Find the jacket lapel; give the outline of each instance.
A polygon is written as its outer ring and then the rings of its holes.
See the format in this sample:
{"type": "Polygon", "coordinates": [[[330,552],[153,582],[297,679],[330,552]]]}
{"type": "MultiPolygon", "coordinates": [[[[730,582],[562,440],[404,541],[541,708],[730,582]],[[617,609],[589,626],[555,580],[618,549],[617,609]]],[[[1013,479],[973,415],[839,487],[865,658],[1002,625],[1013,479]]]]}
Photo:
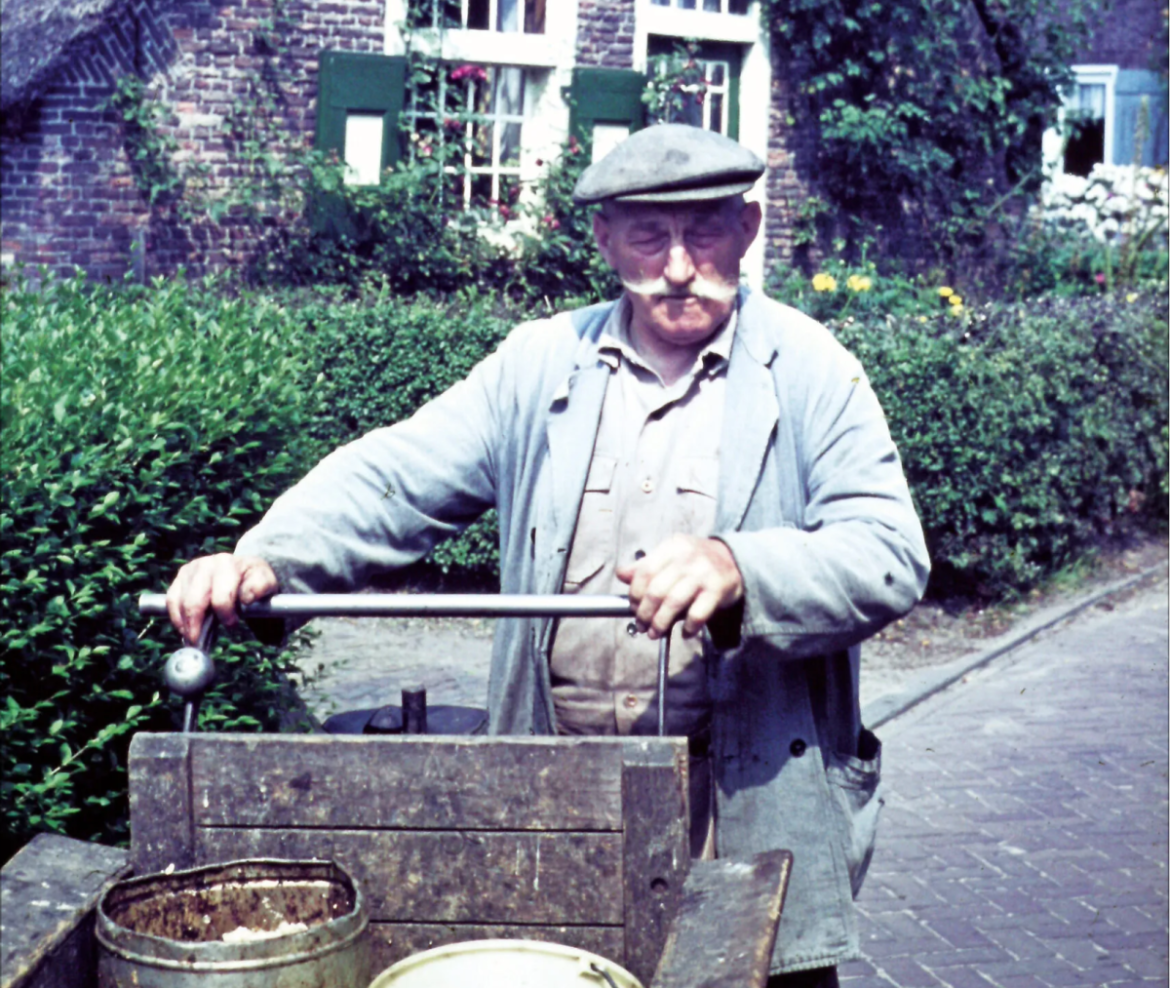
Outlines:
{"type": "Polygon", "coordinates": [[[776,350],[767,344],[758,326],[759,312],[751,294],[743,291],[738,322],[729,365],[720,455],[721,464],[716,523],[716,531],[732,531],[740,527],[757,484],[779,416],[778,404],[770,365],[776,350]]]}
{"type": "Polygon", "coordinates": [[[555,550],[562,555],[561,564],[566,560],[576,523],[577,514],[591,461],[607,385],[611,370],[602,362],[591,366],[579,367],[554,396],[548,415],[547,431],[554,497],[555,550]]]}

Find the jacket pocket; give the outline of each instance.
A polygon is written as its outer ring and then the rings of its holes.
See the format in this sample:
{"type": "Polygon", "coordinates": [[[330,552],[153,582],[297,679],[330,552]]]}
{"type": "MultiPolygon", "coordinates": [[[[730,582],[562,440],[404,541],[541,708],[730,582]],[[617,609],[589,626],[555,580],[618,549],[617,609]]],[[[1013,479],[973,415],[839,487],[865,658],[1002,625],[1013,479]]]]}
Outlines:
{"type": "Polygon", "coordinates": [[[834,799],[845,820],[846,839],[846,856],[853,897],[858,895],[872,857],[879,816],[885,801],[881,788],[880,762],[881,754],[881,741],[870,731],[862,727],[858,741],[858,755],[830,753],[827,774],[834,799]]]}
{"type": "Polygon", "coordinates": [[[614,497],[612,489],[617,462],[617,458],[595,455],[592,460],[583,495],[563,588],[566,593],[580,593],[584,584],[598,574],[612,554],[614,538],[614,497]]]}

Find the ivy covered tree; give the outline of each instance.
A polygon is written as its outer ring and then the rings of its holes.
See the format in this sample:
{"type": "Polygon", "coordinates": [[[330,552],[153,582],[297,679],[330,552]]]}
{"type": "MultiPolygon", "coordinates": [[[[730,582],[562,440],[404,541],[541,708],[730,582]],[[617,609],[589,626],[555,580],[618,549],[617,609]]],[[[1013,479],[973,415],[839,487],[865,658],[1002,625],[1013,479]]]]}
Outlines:
{"type": "Polygon", "coordinates": [[[1074,55],[1085,39],[1088,16],[1109,0],[762,0],[780,64],[790,66],[790,125],[808,130],[806,173],[817,175],[816,195],[804,205],[805,241],[821,236],[844,237],[851,245],[867,240],[915,246],[923,259],[946,262],[977,255],[1038,188],[1041,180],[1041,134],[1055,121],[1074,55]]]}

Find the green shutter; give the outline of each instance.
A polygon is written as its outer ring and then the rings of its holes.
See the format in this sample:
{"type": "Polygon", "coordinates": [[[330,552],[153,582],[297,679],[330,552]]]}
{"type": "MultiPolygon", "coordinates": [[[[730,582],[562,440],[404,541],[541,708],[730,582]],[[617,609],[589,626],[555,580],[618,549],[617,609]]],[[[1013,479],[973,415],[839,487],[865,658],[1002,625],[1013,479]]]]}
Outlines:
{"type": "Polygon", "coordinates": [[[398,119],[404,103],[406,72],[406,58],[339,51],[322,51],[320,59],[316,145],[319,150],[335,150],[342,156],[344,150],[347,115],[351,112],[380,113],[384,114],[382,168],[394,164],[401,158],[402,145],[398,119]]]}
{"type": "Polygon", "coordinates": [[[1165,165],[1167,158],[1167,101],[1160,77],[1156,72],[1145,70],[1121,70],[1118,74],[1115,90],[1114,143],[1112,162],[1121,165],[1131,165],[1137,155],[1136,138],[1144,100],[1146,104],[1146,137],[1141,150],[1140,163],[1145,166],[1165,165]]]}
{"type": "Polygon", "coordinates": [[[642,95],[648,80],[644,74],[631,70],[580,67],[573,70],[571,96],[570,133],[581,141],[591,140],[594,126],[599,123],[629,126],[631,133],[644,127],[645,123],[642,95]]]}

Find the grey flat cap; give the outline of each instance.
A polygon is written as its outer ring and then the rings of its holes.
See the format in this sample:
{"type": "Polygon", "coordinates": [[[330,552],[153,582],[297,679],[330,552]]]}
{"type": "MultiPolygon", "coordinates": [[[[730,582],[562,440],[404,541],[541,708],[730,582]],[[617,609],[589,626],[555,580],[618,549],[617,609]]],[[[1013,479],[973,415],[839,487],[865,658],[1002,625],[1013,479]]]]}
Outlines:
{"type": "Polygon", "coordinates": [[[715,132],[683,124],[658,124],[634,133],[581,175],[574,190],[574,199],[581,203],[592,203],[610,199],[639,202],[670,202],[717,199],[748,191],[765,170],[765,165],[755,154],[735,141],[715,132]]]}

